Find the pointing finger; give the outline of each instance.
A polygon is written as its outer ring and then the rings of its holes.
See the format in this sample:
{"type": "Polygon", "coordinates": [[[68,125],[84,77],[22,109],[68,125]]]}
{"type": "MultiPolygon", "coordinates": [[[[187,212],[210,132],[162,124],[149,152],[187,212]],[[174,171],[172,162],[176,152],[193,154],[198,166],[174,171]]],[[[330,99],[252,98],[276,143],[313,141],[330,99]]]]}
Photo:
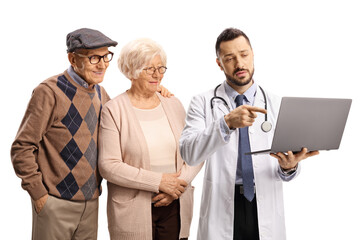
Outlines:
{"type": "Polygon", "coordinates": [[[242,106],[246,107],[246,109],[252,112],[259,112],[264,114],[268,113],[266,112],[268,111],[263,108],[258,107],[254,106],[244,105],[242,106]]]}
{"type": "Polygon", "coordinates": [[[251,111],[249,111],[250,115],[248,116],[251,118],[256,118],[257,116],[257,114],[255,112],[251,111]]]}

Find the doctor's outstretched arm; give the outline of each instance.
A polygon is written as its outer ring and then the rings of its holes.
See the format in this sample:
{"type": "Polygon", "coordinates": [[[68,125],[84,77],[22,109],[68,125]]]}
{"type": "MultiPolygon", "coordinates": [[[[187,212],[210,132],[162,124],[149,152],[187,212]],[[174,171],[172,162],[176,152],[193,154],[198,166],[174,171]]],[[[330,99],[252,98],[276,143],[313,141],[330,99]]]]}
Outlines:
{"type": "Polygon", "coordinates": [[[219,118],[213,120],[212,112],[209,105],[204,96],[195,96],[191,101],[186,119],[186,124],[180,139],[180,152],[182,157],[188,164],[193,166],[201,163],[207,159],[222,146],[226,145],[229,141],[231,133],[237,128],[242,127],[251,126],[257,116],[256,112],[266,113],[266,110],[261,108],[244,105],[238,107],[225,116],[219,116],[219,118]],[[228,129],[232,127],[232,131],[228,129]]]}

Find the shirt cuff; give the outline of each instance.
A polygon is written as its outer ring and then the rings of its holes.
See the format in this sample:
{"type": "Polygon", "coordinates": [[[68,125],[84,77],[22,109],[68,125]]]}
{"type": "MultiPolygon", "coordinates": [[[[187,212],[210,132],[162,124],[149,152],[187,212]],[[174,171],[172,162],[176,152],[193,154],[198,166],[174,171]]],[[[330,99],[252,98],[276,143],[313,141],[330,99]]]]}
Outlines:
{"type": "Polygon", "coordinates": [[[220,128],[221,134],[225,142],[226,140],[226,143],[229,139],[231,134],[232,133],[237,129],[230,129],[226,123],[224,118],[223,116],[220,120],[220,128]]]}
{"type": "Polygon", "coordinates": [[[288,181],[292,180],[295,176],[297,172],[298,168],[298,165],[296,165],[295,170],[294,170],[290,172],[285,172],[280,166],[280,164],[278,170],[280,176],[282,180],[287,181],[288,181]]]}

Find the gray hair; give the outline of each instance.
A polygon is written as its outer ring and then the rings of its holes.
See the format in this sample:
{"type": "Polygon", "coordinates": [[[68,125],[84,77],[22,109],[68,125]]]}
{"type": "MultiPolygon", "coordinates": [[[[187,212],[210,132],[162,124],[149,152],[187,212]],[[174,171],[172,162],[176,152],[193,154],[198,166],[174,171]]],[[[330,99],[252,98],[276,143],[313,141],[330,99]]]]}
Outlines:
{"type": "Polygon", "coordinates": [[[166,65],[167,57],[162,47],[154,41],[150,39],[144,38],[134,40],[125,45],[122,49],[118,61],[118,67],[123,74],[129,79],[137,79],[143,69],[155,56],[159,55],[165,67],[166,65]]]}

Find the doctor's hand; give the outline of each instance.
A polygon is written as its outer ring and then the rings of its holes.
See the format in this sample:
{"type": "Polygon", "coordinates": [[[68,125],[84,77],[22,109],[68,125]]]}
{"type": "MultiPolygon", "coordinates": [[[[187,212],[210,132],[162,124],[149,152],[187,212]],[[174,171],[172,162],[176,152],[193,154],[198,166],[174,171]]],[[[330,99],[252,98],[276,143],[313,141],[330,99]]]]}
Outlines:
{"type": "Polygon", "coordinates": [[[187,187],[187,182],[183,180],[178,178],[180,176],[180,172],[171,174],[167,173],[164,173],[162,176],[161,183],[160,181],[159,189],[160,191],[168,194],[174,198],[174,199],[178,199],[185,190],[186,185],[187,187]]]}
{"type": "Polygon", "coordinates": [[[305,159],[319,154],[319,151],[312,151],[308,152],[307,148],[302,148],[302,151],[295,154],[291,151],[289,151],[286,153],[284,153],[280,152],[275,154],[273,153],[269,154],[273,157],[277,158],[281,168],[286,171],[287,170],[294,168],[295,168],[300,161],[305,159]]]}
{"type": "Polygon", "coordinates": [[[160,193],[158,194],[154,197],[152,199],[153,202],[155,202],[154,206],[157,207],[167,206],[171,204],[175,199],[171,196],[165,193],[160,193]]]}
{"type": "Polygon", "coordinates": [[[241,105],[232,111],[224,117],[226,123],[230,129],[241,128],[251,126],[255,120],[257,116],[256,112],[258,112],[266,114],[267,112],[265,109],[258,107],[247,105],[241,105]]]}

